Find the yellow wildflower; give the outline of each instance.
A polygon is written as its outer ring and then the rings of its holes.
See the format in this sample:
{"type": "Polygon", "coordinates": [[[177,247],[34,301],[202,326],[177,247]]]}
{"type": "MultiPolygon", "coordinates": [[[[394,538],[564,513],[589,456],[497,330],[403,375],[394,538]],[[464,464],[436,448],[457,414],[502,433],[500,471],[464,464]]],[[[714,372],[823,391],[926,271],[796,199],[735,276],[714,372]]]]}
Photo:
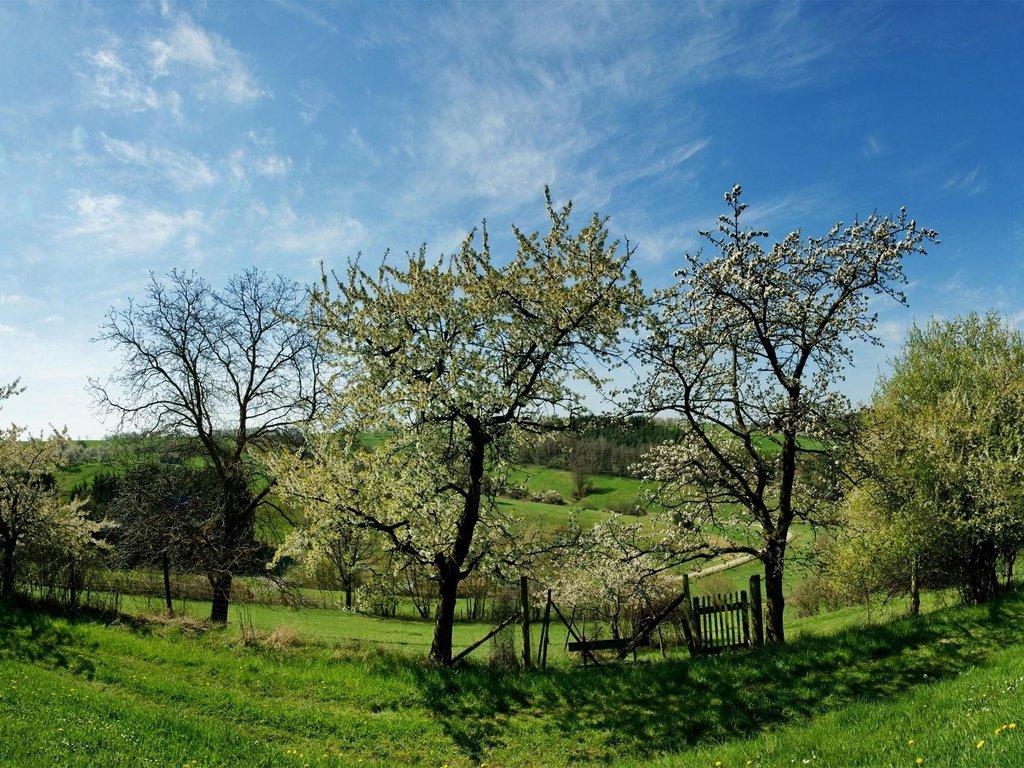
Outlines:
{"type": "Polygon", "coordinates": [[[915,761],[916,765],[922,765],[924,762],[924,758],[919,756],[915,761]]]}
{"type": "Polygon", "coordinates": [[[976,749],[980,749],[984,747],[985,743],[985,741],[984,740],[980,740],[976,745],[976,749]]]}

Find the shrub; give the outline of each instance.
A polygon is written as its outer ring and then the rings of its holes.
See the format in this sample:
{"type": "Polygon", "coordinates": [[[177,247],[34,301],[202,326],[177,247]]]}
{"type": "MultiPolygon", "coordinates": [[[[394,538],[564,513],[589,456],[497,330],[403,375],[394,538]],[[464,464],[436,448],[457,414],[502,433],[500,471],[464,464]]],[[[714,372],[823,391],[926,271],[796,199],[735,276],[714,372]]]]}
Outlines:
{"type": "Polygon", "coordinates": [[[564,505],[565,501],[559,492],[551,489],[542,492],[534,493],[531,497],[531,499],[536,502],[554,505],[564,505]]]}
{"type": "Polygon", "coordinates": [[[811,575],[798,582],[789,599],[790,603],[796,610],[797,617],[801,618],[816,615],[824,608],[830,607],[834,600],[830,592],[827,582],[817,575],[811,575]]]}
{"type": "Polygon", "coordinates": [[[620,515],[642,517],[648,514],[647,509],[633,502],[615,501],[608,504],[605,508],[609,511],[620,515]]]}

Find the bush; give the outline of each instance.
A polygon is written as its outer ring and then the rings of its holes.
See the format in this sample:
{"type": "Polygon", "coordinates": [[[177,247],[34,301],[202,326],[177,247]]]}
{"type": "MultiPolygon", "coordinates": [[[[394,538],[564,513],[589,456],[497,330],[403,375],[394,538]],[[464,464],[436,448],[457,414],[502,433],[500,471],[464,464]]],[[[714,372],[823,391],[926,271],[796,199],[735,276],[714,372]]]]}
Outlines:
{"type": "Polygon", "coordinates": [[[816,615],[824,608],[831,607],[835,601],[830,592],[827,582],[818,576],[812,575],[798,582],[789,600],[790,604],[795,608],[797,619],[816,615]]]}
{"type": "Polygon", "coordinates": [[[530,497],[529,489],[524,486],[512,484],[502,486],[498,489],[497,494],[504,497],[515,500],[523,500],[530,497]]]}
{"type": "Polygon", "coordinates": [[[533,501],[546,504],[557,505],[564,505],[565,501],[559,492],[555,490],[548,490],[541,492],[535,493],[530,497],[533,501]]]}
{"type": "Polygon", "coordinates": [[[605,508],[609,511],[620,515],[642,517],[648,514],[647,509],[635,503],[622,501],[610,502],[605,508]]]}

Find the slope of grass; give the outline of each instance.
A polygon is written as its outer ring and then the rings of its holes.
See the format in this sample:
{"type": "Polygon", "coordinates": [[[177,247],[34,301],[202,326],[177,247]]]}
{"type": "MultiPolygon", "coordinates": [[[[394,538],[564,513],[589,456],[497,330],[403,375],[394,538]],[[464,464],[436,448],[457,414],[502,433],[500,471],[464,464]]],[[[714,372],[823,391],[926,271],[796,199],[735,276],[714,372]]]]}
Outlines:
{"type": "Polygon", "coordinates": [[[923,619],[904,619],[826,637],[805,637],[785,647],[707,658],[590,669],[559,667],[540,673],[502,674],[479,664],[452,671],[431,668],[398,656],[325,647],[242,647],[220,630],[191,636],[181,627],[65,620],[8,608],[0,614],[0,766],[355,766],[584,766],[588,765],[673,766],[914,766],[994,766],[1024,765],[1024,728],[1005,728],[1021,718],[1024,677],[1024,598],[1012,597],[988,607],[939,611],[923,619]]]}

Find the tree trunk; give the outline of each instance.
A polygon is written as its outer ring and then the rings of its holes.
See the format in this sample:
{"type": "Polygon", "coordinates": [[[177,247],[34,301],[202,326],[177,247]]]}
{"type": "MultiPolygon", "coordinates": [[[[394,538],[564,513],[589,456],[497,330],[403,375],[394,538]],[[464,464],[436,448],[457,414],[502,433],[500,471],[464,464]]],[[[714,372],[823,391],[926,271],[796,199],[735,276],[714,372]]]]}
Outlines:
{"type": "Polygon", "coordinates": [[[345,606],[347,610],[351,611],[353,606],[353,580],[351,577],[344,580],[345,606]]]}
{"type": "Polygon", "coordinates": [[[998,592],[998,578],[996,570],[998,554],[994,541],[990,538],[980,541],[969,543],[965,591],[965,598],[969,604],[981,604],[994,598],[998,592]]]}
{"type": "Polygon", "coordinates": [[[15,554],[16,542],[9,542],[5,541],[2,556],[2,568],[0,568],[0,599],[11,597],[14,593],[15,571],[15,554]]]}
{"type": "Polygon", "coordinates": [[[165,551],[162,555],[162,565],[165,602],[168,614],[173,614],[173,607],[170,577],[170,568],[168,555],[165,551]]]}
{"type": "Polygon", "coordinates": [[[226,624],[228,619],[228,614],[232,581],[232,573],[223,573],[211,578],[211,583],[213,594],[210,621],[215,623],[226,624]]]}
{"type": "Polygon", "coordinates": [[[466,424],[471,429],[467,488],[464,497],[463,511],[457,529],[455,542],[450,556],[438,554],[434,562],[438,575],[440,593],[430,659],[436,663],[448,666],[452,660],[452,638],[457,600],[458,585],[470,573],[462,571],[470,552],[475,529],[480,517],[486,449],[489,438],[480,431],[478,422],[474,420],[466,424]]]}
{"type": "Polygon", "coordinates": [[[73,614],[77,612],[79,605],[79,586],[78,582],[79,578],[73,557],[69,560],[68,571],[68,611],[73,614]]]}
{"type": "Polygon", "coordinates": [[[765,573],[765,618],[766,638],[768,642],[781,644],[785,642],[784,623],[783,624],[785,602],[783,588],[784,561],[786,544],[785,533],[781,533],[781,540],[771,539],[767,544],[764,561],[765,573]]]}
{"type": "Polygon", "coordinates": [[[919,571],[919,556],[914,553],[911,566],[911,583],[910,587],[911,595],[911,600],[910,611],[912,615],[918,615],[920,611],[919,571]]]}
{"type": "Polygon", "coordinates": [[[457,591],[460,580],[459,569],[457,565],[451,564],[440,569],[439,580],[439,598],[436,614],[435,629],[430,654],[430,659],[440,665],[449,666],[452,662],[452,639],[455,614],[457,603],[457,591]]]}

